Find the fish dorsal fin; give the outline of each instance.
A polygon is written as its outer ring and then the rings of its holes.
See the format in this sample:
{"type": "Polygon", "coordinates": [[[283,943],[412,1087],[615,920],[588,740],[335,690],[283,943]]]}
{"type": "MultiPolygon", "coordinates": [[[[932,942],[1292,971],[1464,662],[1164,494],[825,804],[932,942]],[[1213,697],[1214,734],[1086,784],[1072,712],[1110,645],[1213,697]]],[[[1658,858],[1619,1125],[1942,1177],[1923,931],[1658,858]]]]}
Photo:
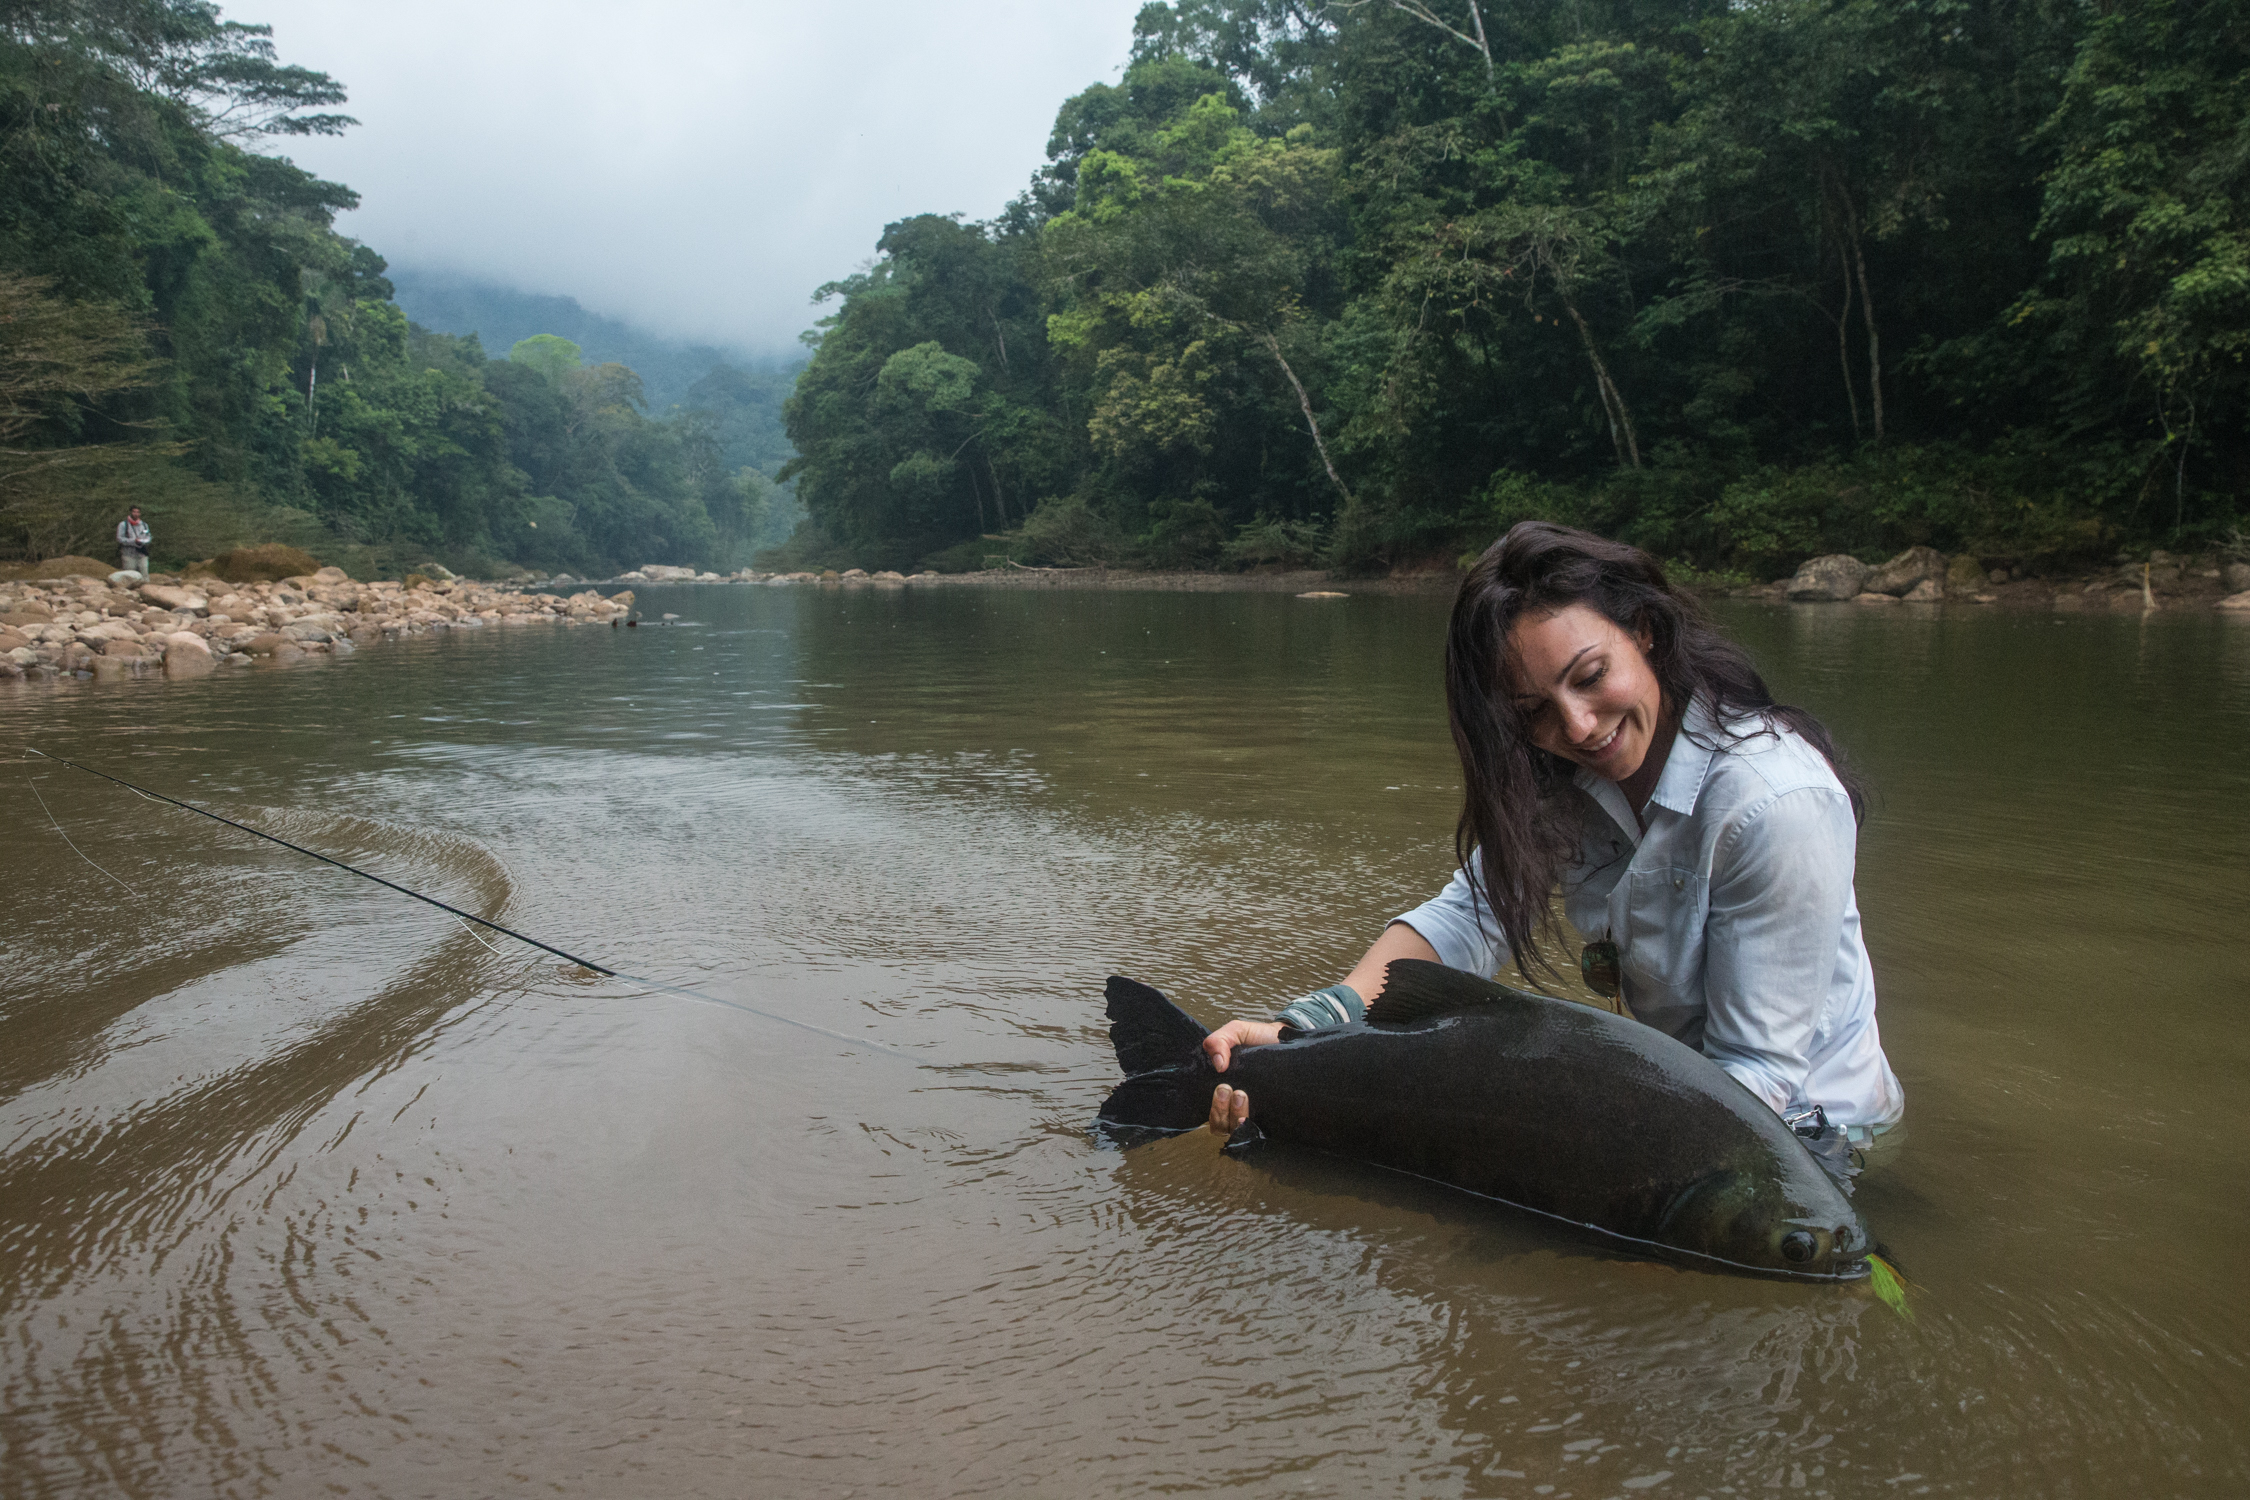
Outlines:
{"type": "Polygon", "coordinates": [[[1366,1023],[1375,1026],[1401,1026],[1444,1016],[1466,1014],[1493,1007],[1545,998],[1427,960],[1399,959],[1386,966],[1385,989],[1368,1008],[1366,1023]]]}

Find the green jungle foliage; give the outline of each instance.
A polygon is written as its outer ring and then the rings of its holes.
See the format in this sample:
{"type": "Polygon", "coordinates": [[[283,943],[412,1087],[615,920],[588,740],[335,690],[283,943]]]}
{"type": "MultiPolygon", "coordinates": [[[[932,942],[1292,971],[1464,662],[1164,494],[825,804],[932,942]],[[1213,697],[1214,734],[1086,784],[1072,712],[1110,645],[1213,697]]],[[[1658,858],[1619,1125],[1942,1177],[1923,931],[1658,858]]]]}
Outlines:
{"type": "Polygon", "coordinates": [[[1568,0],[1371,0],[1309,8],[1292,0],[1181,0],[1142,9],[1129,70],[1062,105],[1043,170],[989,223],[926,215],[888,226],[871,269],[821,290],[837,302],[786,410],[806,522],[786,558],[880,566],[1124,560],[1181,567],[1325,561],[1357,569],[1448,559],[1527,515],[1576,520],[1713,569],[1773,575],[1822,550],[1879,556],[1918,541],[2040,568],[2150,543],[2204,545],[2239,523],[2250,482],[2250,11],[2237,0],[1568,0]]]}
{"type": "Polygon", "coordinates": [[[429,558],[480,574],[516,565],[602,574],[646,560],[731,569],[767,540],[775,495],[766,472],[725,458],[751,443],[760,389],[714,392],[718,410],[651,418],[635,372],[617,363],[583,364],[576,347],[557,337],[494,359],[477,342],[415,328],[394,303],[382,258],[331,227],[357,196],[256,148],[271,138],[341,132],[343,88],[328,76],[278,62],[265,27],[230,22],[201,0],[0,0],[0,557],[110,552],[111,527],[128,502],[147,511],[160,567],[267,540],[297,545],[360,574],[397,572],[429,558]]]}

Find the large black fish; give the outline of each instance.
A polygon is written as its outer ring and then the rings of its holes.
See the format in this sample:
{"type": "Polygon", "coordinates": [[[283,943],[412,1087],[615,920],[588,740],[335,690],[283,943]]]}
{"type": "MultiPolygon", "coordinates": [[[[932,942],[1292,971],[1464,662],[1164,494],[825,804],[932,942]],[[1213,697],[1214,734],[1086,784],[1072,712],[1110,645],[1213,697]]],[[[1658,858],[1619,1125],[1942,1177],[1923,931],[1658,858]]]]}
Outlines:
{"type": "MultiPolygon", "coordinates": [[[[1230,1144],[1245,1145],[1260,1135],[1407,1172],[1591,1229],[1642,1250],[1712,1268],[1799,1279],[1846,1281],[1866,1278],[1873,1239],[1843,1191],[1771,1109],[1699,1052],[1650,1027],[1604,1011],[1508,988],[1437,964],[1405,959],[1394,963],[1365,1023],[1299,1035],[1275,1045],[1235,1050],[1224,1081],[1250,1094],[1254,1118],[1230,1144]]],[[[1106,1100],[1099,1117],[1112,1126],[1177,1131],[1202,1124],[1220,1076],[1201,1049],[1206,1030],[1154,989],[1115,976],[1106,988],[1112,1040],[1127,1078],[1106,1100]]]]}

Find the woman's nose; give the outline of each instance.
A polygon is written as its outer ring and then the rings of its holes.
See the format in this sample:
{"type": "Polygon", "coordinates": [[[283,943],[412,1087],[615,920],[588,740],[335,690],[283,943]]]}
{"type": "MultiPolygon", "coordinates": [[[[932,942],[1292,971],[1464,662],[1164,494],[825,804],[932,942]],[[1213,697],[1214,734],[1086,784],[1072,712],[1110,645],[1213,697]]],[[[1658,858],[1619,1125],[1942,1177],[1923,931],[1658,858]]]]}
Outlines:
{"type": "Polygon", "coordinates": [[[1581,743],[1591,736],[1598,723],[1598,716],[1584,700],[1568,697],[1559,700],[1558,706],[1563,726],[1572,743],[1581,743]]]}

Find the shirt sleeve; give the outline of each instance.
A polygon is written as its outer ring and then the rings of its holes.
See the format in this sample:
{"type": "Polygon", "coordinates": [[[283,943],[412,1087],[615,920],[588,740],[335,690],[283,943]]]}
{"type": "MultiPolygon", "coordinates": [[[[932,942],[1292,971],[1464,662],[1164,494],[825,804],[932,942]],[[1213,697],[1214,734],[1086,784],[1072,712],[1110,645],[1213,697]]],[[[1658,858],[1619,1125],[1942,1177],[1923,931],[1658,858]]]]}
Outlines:
{"type": "Polygon", "coordinates": [[[1434,898],[1393,919],[1408,925],[1430,944],[1444,965],[1485,977],[1495,974],[1505,963],[1509,950],[1488,903],[1473,893],[1468,872],[1464,867],[1434,898]]]}
{"type": "Polygon", "coordinates": [[[1783,793],[1757,810],[1724,839],[1714,862],[1705,948],[1705,1054],[1780,1113],[1803,1097],[1812,1046],[1838,963],[1844,924],[1852,903],[1857,830],[1847,798],[1836,788],[1808,787],[1783,793]]]}

